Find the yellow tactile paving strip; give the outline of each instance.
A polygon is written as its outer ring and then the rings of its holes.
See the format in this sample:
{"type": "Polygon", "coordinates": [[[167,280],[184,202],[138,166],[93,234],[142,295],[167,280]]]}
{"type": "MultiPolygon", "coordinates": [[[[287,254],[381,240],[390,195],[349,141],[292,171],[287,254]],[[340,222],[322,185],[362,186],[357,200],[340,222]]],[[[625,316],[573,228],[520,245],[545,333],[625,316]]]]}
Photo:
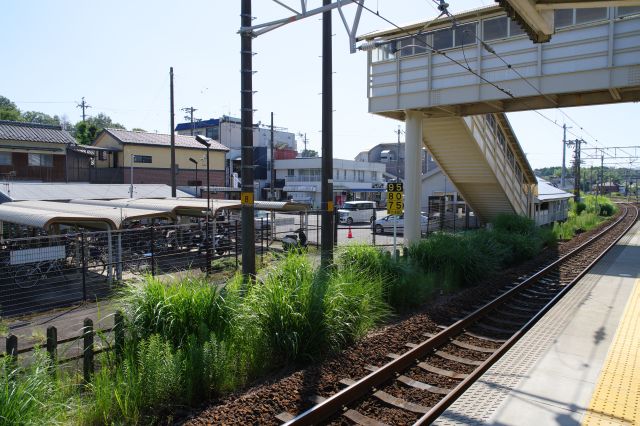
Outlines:
{"type": "Polygon", "coordinates": [[[588,409],[584,416],[582,424],[586,426],[605,425],[640,425],[640,280],[636,279],[633,292],[628,302],[603,368],[600,375],[588,409]]]}

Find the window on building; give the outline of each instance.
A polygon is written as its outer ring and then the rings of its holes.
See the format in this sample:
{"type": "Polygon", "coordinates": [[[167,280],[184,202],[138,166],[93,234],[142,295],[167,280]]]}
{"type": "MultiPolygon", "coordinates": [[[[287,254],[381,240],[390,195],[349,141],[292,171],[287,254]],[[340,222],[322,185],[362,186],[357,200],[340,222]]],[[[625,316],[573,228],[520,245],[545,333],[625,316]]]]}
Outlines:
{"type": "Polygon", "coordinates": [[[102,150],[99,150],[98,153],[98,158],[100,161],[104,161],[106,158],[106,152],[102,150]]]}
{"type": "Polygon", "coordinates": [[[633,14],[636,14],[640,13],[640,6],[625,6],[623,7],[618,7],[617,12],[617,16],[620,17],[633,14]]]}
{"type": "Polygon", "coordinates": [[[377,61],[383,61],[395,59],[396,53],[396,42],[391,42],[381,46],[374,51],[374,59],[377,61]]]}
{"type": "Polygon", "coordinates": [[[446,29],[442,30],[436,31],[433,34],[433,41],[432,46],[433,44],[434,49],[438,50],[445,49],[453,47],[453,31],[450,29],[446,29]]]}
{"type": "Polygon", "coordinates": [[[560,28],[567,27],[573,25],[573,9],[558,9],[554,11],[554,18],[555,28],[560,28]]]}
{"type": "Polygon", "coordinates": [[[399,41],[400,55],[403,56],[408,56],[413,54],[414,52],[413,45],[414,43],[413,38],[409,37],[410,38],[404,38],[400,40],[399,41]]]}
{"type": "Polygon", "coordinates": [[[53,154],[44,154],[28,153],[28,165],[30,166],[49,167],[53,167],[53,154]]]}
{"type": "Polygon", "coordinates": [[[12,163],[12,156],[11,152],[0,152],[0,165],[11,165],[12,163]]]}
{"type": "Polygon", "coordinates": [[[134,155],[133,157],[134,163],[152,163],[152,156],[142,155],[134,155]]]}
{"type": "Polygon", "coordinates": [[[213,127],[206,128],[206,137],[216,140],[219,140],[219,127],[217,126],[213,127]]]}
{"type": "Polygon", "coordinates": [[[509,36],[512,37],[525,34],[525,32],[517,22],[513,20],[509,20],[509,36]]]}
{"type": "Polygon", "coordinates": [[[507,17],[500,17],[498,18],[485,20],[483,23],[483,40],[488,41],[502,38],[506,38],[508,35],[509,22],[507,17]]]}
{"type": "Polygon", "coordinates": [[[377,179],[377,172],[373,171],[370,172],[370,177],[372,181],[376,181],[377,179]]]}
{"type": "Polygon", "coordinates": [[[460,46],[464,45],[473,44],[476,42],[476,23],[471,23],[467,24],[461,25],[456,26],[455,31],[455,46],[460,46]]]}
{"type": "Polygon", "coordinates": [[[591,22],[606,19],[608,16],[608,10],[605,6],[601,8],[592,8],[576,9],[575,20],[576,24],[591,22]]]}
{"type": "Polygon", "coordinates": [[[287,169],[287,176],[289,177],[293,177],[295,174],[294,169],[287,169]]]}

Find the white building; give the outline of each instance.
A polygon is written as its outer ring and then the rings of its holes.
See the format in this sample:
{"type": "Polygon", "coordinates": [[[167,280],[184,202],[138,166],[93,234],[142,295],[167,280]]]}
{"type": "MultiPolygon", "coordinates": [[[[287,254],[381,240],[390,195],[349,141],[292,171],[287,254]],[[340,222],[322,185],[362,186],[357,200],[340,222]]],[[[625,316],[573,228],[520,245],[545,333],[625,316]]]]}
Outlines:
{"type": "MultiPolygon", "coordinates": [[[[184,135],[202,135],[214,139],[230,149],[226,157],[226,186],[234,187],[234,172],[241,180],[241,119],[223,116],[218,119],[203,120],[192,123],[181,123],[176,126],[176,133],[184,135]]],[[[254,176],[256,191],[256,199],[261,199],[271,180],[271,128],[258,123],[253,129],[254,163],[254,176]]],[[[295,134],[284,129],[274,127],[273,140],[274,158],[294,158],[297,154],[297,147],[295,134]]]]}
{"type": "MultiPolygon", "coordinates": [[[[383,174],[385,170],[385,165],[381,163],[360,162],[351,160],[333,159],[333,189],[334,195],[333,200],[336,207],[341,206],[346,200],[370,200],[379,202],[383,199],[384,185],[383,174]]],[[[311,204],[313,208],[321,208],[321,156],[313,158],[300,158],[284,160],[276,160],[274,164],[276,179],[284,179],[285,183],[282,189],[287,195],[295,201],[305,202],[311,204]]]]}

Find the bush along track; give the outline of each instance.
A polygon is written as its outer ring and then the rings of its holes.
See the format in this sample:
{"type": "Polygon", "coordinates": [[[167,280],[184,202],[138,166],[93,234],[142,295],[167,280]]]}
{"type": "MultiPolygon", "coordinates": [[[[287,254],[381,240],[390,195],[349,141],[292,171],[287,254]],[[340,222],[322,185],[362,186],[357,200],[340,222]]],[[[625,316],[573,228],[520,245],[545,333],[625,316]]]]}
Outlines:
{"type": "MultiPolygon", "coordinates": [[[[82,424],[170,422],[175,415],[184,417],[186,407],[214,401],[269,375],[282,376],[285,372],[328,357],[330,363],[369,346],[390,343],[388,338],[381,341],[361,338],[394,315],[425,306],[425,302],[478,283],[517,263],[535,256],[545,247],[547,255],[555,256],[554,237],[550,230],[537,229],[530,220],[518,217],[501,217],[491,230],[472,231],[456,235],[435,234],[409,249],[409,256],[395,259],[372,247],[359,245],[345,247],[337,253],[335,266],[327,270],[315,269],[304,255],[293,254],[283,258],[253,282],[245,283],[238,274],[224,286],[212,286],[202,278],[184,278],[165,284],[148,276],[143,282],[128,285],[122,296],[127,331],[124,356],[118,360],[110,353],[101,354],[98,371],[79,397],[75,377],[59,377],[51,393],[33,393],[41,396],[37,403],[58,402],[67,417],[71,414],[82,424]],[[355,342],[360,342],[337,358],[336,354],[355,342]]],[[[435,324],[423,315],[416,315],[421,325],[405,325],[401,333],[433,331],[435,324]]],[[[318,368],[306,378],[308,387],[316,383],[318,368]]],[[[25,380],[33,373],[24,370],[14,382],[25,380]]],[[[5,386],[10,381],[5,373],[0,384],[5,386]]],[[[257,405],[244,410],[259,410],[257,405]]]]}

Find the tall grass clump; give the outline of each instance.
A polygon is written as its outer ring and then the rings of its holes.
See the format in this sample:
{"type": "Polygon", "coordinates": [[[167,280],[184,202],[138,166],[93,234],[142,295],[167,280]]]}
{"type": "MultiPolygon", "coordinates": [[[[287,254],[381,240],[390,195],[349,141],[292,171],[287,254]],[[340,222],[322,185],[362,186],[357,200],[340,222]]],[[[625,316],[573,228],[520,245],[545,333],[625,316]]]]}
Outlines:
{"type": "Polygon", "coordinates": [[[357,271],[360,275],[373,280],[380,280],[382,284],[382,298],[392,308],[399,311],[418,306],[425,302],[435,292],[435,281],[434,277],[415,267],[415,265],[385,254],[380,249],[364,244],[351,244],[340,249],[336,255],[336,262],[339,270],[357,271]]]}
{"type": "Polygon", "coordinates": [[[45,423],[49,424],[64,423],[77,402],[70,384],[52,374],[54,367],[46,353],[38,350],[33,353],[32,363],[26,367],[16,367],[9,357],[0,358],[0,425],[25,425],[45,423]]]}
{"type": "Polygon", "coordinates": [[[198,334],[204,327],[219,334],[223,334],[228,324],[228,319],[224,314],[223,299],[220,288],[209,283],[202,277],[186,277],[167,282],[163,282],[151,276],[147,276],[140,282],[127,285],[123,292],[123,307],[130,325],[129,329],[134,332],[136,338],[147,338],[154,334],[159,334],[175,345],[180,345],[189,335],[198,334]]]}
{"type": "Polygon", "coordinates": [[[436,233],[409,248],[409,255],[413,261],[418,263],[425,271],[435,273],[441,281],[443,289],[448,290],[470,285],[487,276],[497,271],[500,265],[499,248],[489,234],[478,231],[458,234],[436,233]]]}
{"type": "Polygon", "coordinates": [[[352,269],[324,271],[313,268],[306,256],[299,254],[290,254],[247,290],[240,317],[237,322],[250,329],[247,334],[256,336],[263,345],[263,350],[268,353],[271,365],[283,365],[289,363],[309,360],[340,349],[367,331],[375,324],[379,323],[386,313],[386,308],[382,300],[382,280],[366,274],[358,274],[352,269]]]}

